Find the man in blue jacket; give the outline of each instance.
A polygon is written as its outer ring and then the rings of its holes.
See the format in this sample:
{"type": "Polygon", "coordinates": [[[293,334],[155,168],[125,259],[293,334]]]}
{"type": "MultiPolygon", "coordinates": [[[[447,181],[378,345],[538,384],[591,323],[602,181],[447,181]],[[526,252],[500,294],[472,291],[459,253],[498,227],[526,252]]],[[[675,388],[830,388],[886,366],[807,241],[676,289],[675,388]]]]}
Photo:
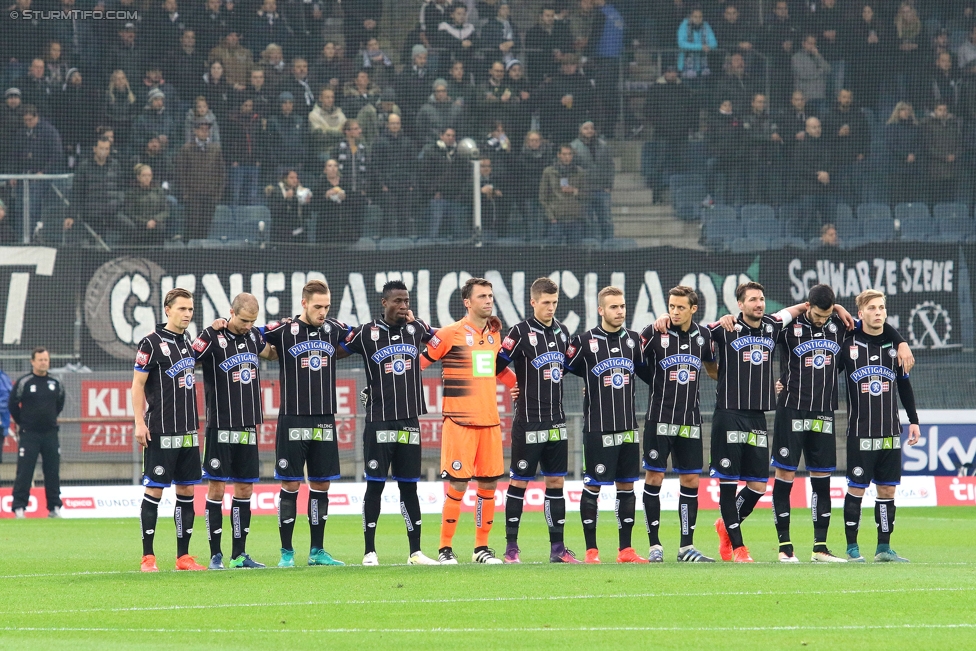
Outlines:
{"type": "Polygon", "coordinates": [[[594,82],[598,97],[602,98],[602,112],[599,122],[600,132],[611,133],[620,113],[620,68],[624,47],[624,36],[625,24],[622,16],[609,0],[594,0],[594,7],[602,16],[602,20],[597,19],[593,35],[597,40],[594,65],[589,68],[588,75],[594,82]],[[596,30],[602,22],[602,29],[596,30]]]}
{"type": "Polygon", "coordinates": [[[11,419],[8,405],[9,395],[12,388],[12,384],[10,379],[1,368],[0,371],[0,463],[2,463],[2,452],[5,437],[8,435],[11,419]]]}

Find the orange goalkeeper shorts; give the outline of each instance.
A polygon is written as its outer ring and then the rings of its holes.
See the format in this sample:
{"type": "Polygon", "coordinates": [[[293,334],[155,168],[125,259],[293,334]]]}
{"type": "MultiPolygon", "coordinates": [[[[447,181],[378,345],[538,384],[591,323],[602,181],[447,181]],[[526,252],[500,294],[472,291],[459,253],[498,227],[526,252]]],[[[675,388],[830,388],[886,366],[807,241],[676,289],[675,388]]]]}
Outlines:
{"type": "Polygon", "coordinates": [[[444,479],[466,481],[473,480],[494,480],[505,476],[501,429],[500,425],[481,427],[469,427],[459,425],[449,418],[445,418],[443,422],[441,452],[441,477],[444,479]]]}

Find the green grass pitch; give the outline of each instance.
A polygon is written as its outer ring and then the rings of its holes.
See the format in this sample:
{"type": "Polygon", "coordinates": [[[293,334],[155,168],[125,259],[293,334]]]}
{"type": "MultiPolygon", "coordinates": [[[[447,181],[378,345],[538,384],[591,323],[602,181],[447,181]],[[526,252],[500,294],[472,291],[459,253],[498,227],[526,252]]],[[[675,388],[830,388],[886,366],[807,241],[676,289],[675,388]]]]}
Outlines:
{"type": "MultiPolygon", "coordinates": [[[[673,561],[677,546],[677,514],[665,513],[661,524],[667,563],[653,566],[616,566],[616,529],[612,514],[601,513],[602,566],[554,566],[547,564],[548,544],[541,513],[526,513],[521,540],[523,565],[486,567],[469,564],[473,535],[472,515],[464,513],[454,545],[463,563],[457,567],[408,567],[402,519],[391,515],[381,518],[376,541],[382,567],[363,568],[360,518],[330,517],[326,532],[326,548],[351,566],[188,573],[171,572],[175,546],[172,521],[161,519],[155,541],[161,573],[147,576],[137,572],[141,552],[138,520],[5,520],[0,527],[0,649],[260,650],[321,648],[394,649],[731,649],[960,650],[976,646],[976,508],[899,509],[892,547],[913,561],[911,565],[781,565],[775,562],[775,535],[768,511],[757,511],[743,527],[757,565],[680,565],[673,561]]],[[[272,566],[279,558],[275,518],[255,517],[248,545],[253,557],[272,566]]],[[[812,533],[807,510],[794,510],[794,536],[801,559],[807,560],[812,533]]],[[[702,512],[696,540],[701,551],[717,556],[717,538],[711,525],[718,512],[702,512]]],[[[872,510],[865,509],[860,549],[871,559],[876,542],[872,510]]],[[[202,560],[208,555],[204,520],[198,515],[190,551],[202,560]]],[[[423,547],[430,556],[437,550],[438,517],[426,516],[423,547]]],[[[583,554],[582,536],[577,514],[569,514],[567,545],[583,554]]],[[[300,517],[295,536],[298,564],[306,560],[307,522],[300,517]]],[[[844,552],[840,510],[836,509],[829,543],[835,552],[844,552]]],[[[634,538],[638,551],[646,552],[646,538],[639,522],[634,538]]],[[[505,547],[498,514],[492,538],[498,548],[505,547]]]]}

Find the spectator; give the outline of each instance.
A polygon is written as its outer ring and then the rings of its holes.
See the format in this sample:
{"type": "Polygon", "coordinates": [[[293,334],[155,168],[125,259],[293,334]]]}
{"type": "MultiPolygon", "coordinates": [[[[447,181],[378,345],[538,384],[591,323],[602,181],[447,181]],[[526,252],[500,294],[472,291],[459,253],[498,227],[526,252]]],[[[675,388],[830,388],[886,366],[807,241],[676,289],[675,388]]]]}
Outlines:
{"type": "Polygon", "coordinates": [[[488,60],[500,59],[506,64],[511,60],[515,59],[515,48],[517,41],[520,41],[519,34],[510,19],[511,10],[508,2],[501,2],[497,5],[494,18],[490,20],[481,28],[481,46],[485,49],[485,53],[488,60]]]}
{"type": "Polygon", "coordinates": [[[728,99],[732,101],[734,112],[746,114],[756,92],[756,85],[751,77],[746,73],[746,65],[744,56],[739,53],[733,53],[727,59],[723,67],[723,75],[716,85],[715,98],[728,99]]]}
{"type": "Polygon", "coordinates": [[[398,76],[396,84],[397,97],[407,125],[415,125],[417,113],[426,100],[430,92],[431,76],[428,69],[428,52],[426,47],[422,45],[414,45],[411,51],[412,55],[412,64],[404,68],[398,76]]]}
{"type": "Polygon", "coordinates": [[[449,237],[460,238],[465,231],[465,199],[470,192],[471,182],[471,174],[468,161],[457,154],[456,143],[456,130],[449,126],[442,131],[437,140],[424,146],[420,158],[420,182],[423,186],[424,199],[429,202],[429,220],[428,237],[436,238],[443,234],[449,237]]]}
{"type": "MultiPolygon", "coordinates": [[[[0,45],[2,45],[8,76],[11,80],[19,78],[25,72],[31,61],[41,50],[46,37],[47,29],[45,24],[41,20],[6,19],[6,15],[0,26],[4,29],[0,36],[0,45]]],[[[16,0],[12,5],[8,5],[8,11],[24,12],[32,8],[32,0],[16,0]]]]}
{"type": "Polygon", "coordinates": [[[123,203],[122,173],[119,163],[111,154],[111,142],[103,136],[95,144],[92,157],[81,162],[75,173],[71,193],[71,211],[63,223],[66,239],[73,242],[80,242],[87,239],[88,233],[81,225],[86,224],[104,240],[110,244],[117,244],[121,240],[116,217],[123,203]]]}
{"type": "Polygon", "coordinates": [[[585,211],[582,193],[584,182],[584,171],[573,163],[573,149],[568,145],[561,145],[557,157],[553,164],[543,170],[539,190],[539,202],[543,208],[549,223],[549,240],[556,244],[565,243],[569,245],[579,244],[583,232],[582,223],[585,217],[585,211]]]}
{"type": "MultiPolygon", "coordinates": [[[[6,204],[0,199],[0,245],[10,245],[15,243],[17,239],[11,224],[11,220],[7,215],[7,211],[6,204]]],[[[3,436],[6,436],[7,428],[9,425],[9,413],[4,414],[6,403],[2,396],[3,384],[3,377],[0,377],[0,417],[5,417],[5,423],[2,430],[3,436]]],[[[0,462],[2,462],[2,437],[0,437],[0,462]]],[[[2,370],[0,370],[0,376],[2,376],[2,370]]]]}
{"type": "MultiPolygon", "coordinates": [[[[8,401],[13,387],[10,379],[4,371],[0,368],[0,463],[2,463],[2,452],[6,437],[12,434],[10,431],[11,419],[8,401]]],[[[7,242],[3,238],[3,218],[0,216],[0,241],[7,242]]],[[[0,201],[0,214],[4,212],[4,207],[0,201]]]]}
{"type": "Polygon", "coordinates": [[[540,11],[537,24],[530,29],[526,36],[525,44],[529,76],[531,80],[536,86],[551,78],[558,72],[561,58],[572,51],[572,36],[567,27],[561,22],[557,23],[555,7],[544,4],[540,11]]]}
{"type": "Polygon", "coordinates": [[[313,240],[317,243],[334,244],[344,244],[356,241],[361,230],[361,223],[351,218],[346,201],[346,193],[342,186],[341,176],[336,160],[329,159],[326,163],[323,172],[314,187],[312,195],[314,234],[313,240]]]}
{"type": "Polygon", "coordinates": [[[209,107],[206,97],[201,95],[195,99],[193,108],[189,109],[184,121],[184,143],[188,143],[193,141],[195,136],[194,134],[197,121],[202,119],[210,124],[210,128],[209,135],[212,143],[217,144],[221,143],[220,130],[216,117],[209,107]]]}
{"type": "Polygon", "coordinates": [[[261,117],[254,111],[252,99],[243,99],[238,110],[226,123],[224,147],[226,153],[225,160],[229,165],[229,172],[231,191],[231,206],[255,205],[258,199],[259,177],[264,158],[261,117]]]}
{"type": "Polygon", "coordinates": [[[817,47],[817,38],[813,35],[807,35],[803,37],[801,49],[793,55],[791,62],[794,78],[794,89],[802,92],[815,113],[823,115],[826,111],[826,102],[827,82],[832,68],[820,53],[817,47]]]}
{"type": "Polygon", "coordinates": [[[845,11],[837,6],[837,0],[819,0],[819,4],[815,5],[815,10],[809,17],[807,21],[808,27],[817,38],[818,49],[831,68],[831,74],[828,80],[828,96],[835,97],[844,86],[846,69],[845,52],[847,45],[845,11]]]}
{"type": "Polygon", "coordinates": [[[133,124],[132,133],[129,143],[130,150],[133,155],[142,150],[150,138],[157,138],[166,152],[171,144],[175,148],[178,144],[180,132],[176,116],[166,108],[164,93],[156,88],[149,92],[147,105],[133,124]]]}
{"type": "Polygon", "coordinates": [[[145,70],[145,63],[148,59],[148,55],[143,46],[137,39],[137,29],[135,23],[128,21],[118,33],[118,39],[109,55],[105,66],[105,70],[121,70],[125,72],[128,79],[135,80],[141,78],[145,70]]]}
{"type": "Polygon", "coordinates": [[[806,127],[807,119],[814,115],[807,110],[805,95],[800,91],[794,91],[790,99],[790,106],[779,114],[777,121],[780,132],[784,139],[784,153],[786,157],[785,163],[789,164],[793,157],[793,150],[797,144],[803,141],[807,136],[806,127]]]}
{"type": "Polygon", "coordinates": [[[295,99],[295,113],[305,120],[314,106],[315,96],[312,90],[308,73],[308,65],[306,60],[302,58],[295,58],[292,62],[292,69],[290,78],[282,85],[282,89],[291,93],[295,99]]]}
{"type": "Polygon", "coordinates": [[[539,190],[544,170],[552,164],[555,158],[555,153],[550,143],[544,140],[538,131],[529,131],[524,138],[524,143],[516,160],[514,180],[515,200],[517,201],[526,229],[526,234],[532,242],[540,242],[547,233],[549,221],[539,201],[539,190]]]}
{"type": "Polygon", "coordinates": [[[927,185],[929,192],[928,200],[933,203],[956,201],[956,182],[960,178],[962,147],[962,130],[958,119],[950,113],[947,101],[936,102],[933,112],[923,121],[921,130],[922,148],[925,154],[927,185]]]}
{"type": "Polygon", "coordinates": [[[206,61],[199,51],[196,45],[196,32],[188,29],[182,33],[179,47],[168,55],[164,69],[166,78],[176,87],[183,98],[195,97],[203,93],[202,76],[206,70],[206,61]]]}
{"type": "Polygon", "coordinates": [[[420,38],[423,45],[427,48],[433,47],[437,37],[438,26],[443,22],[450,20],[450,15],[449,11],[452,0],[425,0],[420,10],[418,24],[420,31],[420,38]]]}
{"type": "Polygon", "coordinates": [[[379,87],[371,81],[369,73],[361,69],[356,75],[355,79],[344,86],[343,91],[342,108],[346,114],[355,117],[366,107],[375,103],[379,97],[380,91],[379,87]]]}
{"type": "Polygon", "coordinates": [[[707,186],[712,197],[717,201],[736,206],[741,205],[745,198],[747,149],[742,121],[734,114],[731,101],[726,99],[721,102],[718,109],[710,116],[706,138],[709,156],[707,186]]]}
{"type": "Polygon", "coordinates": [[[850,31],[850,54],[852,71],[850,84],[855,96],[860,100],[859,105],[873,110],[877,105],[881,81],[887,68],[891,63],[890,51],[892,47],[893,37],[889,28],[876,14],[872,5],[862,3],[860,13],[850,31]]]}
{"type": "Polygon", "coordinates": [[[330,18],[337,4],[327,0],[302,1],[286,0],[282,8],[282,14],[283,20],[290,30],[289,50],[296,55],[308,57],[320,46],[322,33],[327,13],[330,18]]]}
{"type": "Polygon", "coordinates": [[[231,113],[231,106],[234,89],[225,81],[223,65],[218,61],[214,61],[209,66],[208,72],[203,75],[203,82],[202,93],[207,99],[208,105],[219,120],[225,120],[231,113]]]}
{"type": "Polygon", "coordinates": [[[361,142],[362,130],[357,120],[351,118],[343,126],[343,139],[333,148],[330,158],[337,162],[340,175],[344,178],[347,207],[351,219],[360,221],[368,203],[371,203],[371,193],[373,184],[370,149],[361,142]]]}
{"type": "Polygon", "coordinates": [[[169,204],[163,191],[153,180],[153,170],[149,165],[139,164],[135,166],[135,183],[126,193],[119,220],[127,228],[126,239],[128,243],[141,246],[158,246],[162,244],[169,212],[169,204]]]}
{"type": "Polygon", "coordinates": [[[512,140],[517,143],[522,142],[531,125],[532,117],[532,106],[534,89],[524,76],[521,62],[517,59],[513,59],[505,66],[508,74],[507,84],[513,93],[509,103],[511,108],[508,121],[509,130],[512,140]]]}
{"type": "Polygon", "coordinates": [[[509,234],[508,225],[510,206],[507,184],[503,177],[495,173],[491,157],[482,157],[479,162],[480,176],[482,227],[485,234],[491,237],[504,237],[509,234]]]}
{"type": "Polygon", "coordinates": [[[67,81],[66,76],[68,71],[72,66],[62,54],[62,47],[60,42],[55,40],[48,43],[46,54],[44,58],[45,66],[45,72],[44,77],[54,93],[67,81]]]}
{"type": "Polygon", "coordinates": [[[287,50],[290,34],[290,30],[277,9],[277,0],[262,0],[261,7],[250,21],[247,31],[248,46],[255,51],[262,51],[270,44],[276,44],[287,50]]]}
{"type": "Polygon", "coordinates": [[[793,169],[794,193],[798,201],[800,212],[800,222],[795,226],[799,229],[798,236],[807,239],[814,236],[832,212],[835,205],[833,190],[835,186],[833,175],[832,155],[826,138],[822,137],[822,127],[819,119],[812,117],[807,119],[806,138],[794,148],[793,169]]]}
{"type": "Polygon", "coordinates": [[[444,59],[440,63],[442,71],[448,70],[451,62],[455,60],[460,60],[464,62],[466,67],[470,69],[473,55],[476,50],[476,43],[477,37],[474,26],[467,21],[467,10],[462,4],[455,4],[451,10],[450,20],[439,23],[434,44],[441,52],[444,59]]]}
{"type": "Polygon", "coordinates": [[[597,136],[596,127],[592,121],[586,121],[579,127],[579,136],[571,144],[574,153],[573,162],[584,170],[584,196],[588,205],[588,211],[595,227],[595,232],[599,239],[607,240],[613,238],[614,234],[611,212],[611,192],[614,184],[615,168],[612,154],[606,142],[597,136]]]}
{"type": "Polygon", "coordinates": [[[275,105],[273,94],[266,84],[265,75],[265,71],[260,68],[255,68],[251,70],[248,88],[245,92],[245,96],[253,100],[255,111],[265,120],[273,114],[275,105]]]}
{"type": "Polygon", "coordinates": [[[969,40],[961,45],[958,49],[956,55],[958,61],[958,65],[960,69],[968,68],[970,64],[976,60],[976,25],[974,25],[970,34],[969,40]]]}
{"type": "Polygon", "coordinates": [[[22,125],[14,134],[10,147],[13,157],[11,173],[20,174],[56,174],[62,171],[64,160],[61,138],[57,131],[47,120],[40,117],[38,109],[29,104],[24,107],[22,125]]]}
{"type": "Polygon", "coordinates": [[[444,79],[436,79],[433,85],[433,92],[426,104],[423,105],[418,113],[416,121],[416,132],[421,140],[426,143],[433,143],[449,127],[455,135],[464,122],[464,110],[454,102],[448,94],[447,83],[444,79]]]}
{"type": "Polygon", "coordinates": [[[227,32],[232,26],[230,11],[224,9],[222,0],[206,0],[197,16],[192,22],[198,46],[201,52],[208,53],[219,44],[221,36],[227,32]]]}
{"type": "Polygon", "coordinates": [[[753,203],[779,203],[779,189],[782,183],[782,170],[778,163],[782,160],[783,139],[778,130],[778,126],[771,118],[767,110],[768,102],[765,94],[757,93],[752,98],[750,111],[742,116],[745,143],[749,150],[748,159],[748,202],[753,203]]]}
{"type": "Polygon", "coordinates": [[[142,87],[137,95],[137,99],[144,103],[148,102],[148,95],[151,90],[156,89],[164,94],[167,106],[172,107],[178,106],[180,96],[176,88],[166,82],[163,77],[161,66],[155,63],[149,63],[143,79],[142,87]]]}
{"type": "Polygon", "coordinates": [[[753,54],[756,41],[752,26],[746,20],[741,18],[739,10],[736,5],[725,3],[724,9],[721,20],[717,21],[712,27],[716,40],[726,51],[739,53],[746,57],[753,54]]]}
{"type": "Polygon", "coordinates": [[[419,150],[413,141],[403,133],[401,115],[390,114],[387,120],[385,132],[378,140],[373,150],[373,167],[375,171],[378,201],[383,210],[387,226],[384,231],[393,236],[416,236],[416,225],[414,221],[414,212],[416,204],[416,162],[419,150]]]}
{"type": "Polygon", "coordinates": [[[21,89],[24,103],[34,106],[45,115],[49,115],[52,104],[51,100],[52,92],[52,86],[45,77],[45,61],[40,58],[36,58],[31,61],[25,78],[21,80],[21,89]]]}
{"type": "Polygon", "coordinates": [[[395,71],[393,63],[390,59],[380,47],[379,42],[376,37],[371,37],[366,41],[366,46],[361,55],[361,66],[378,85],[386,85],[390,80],[395,71]]]}
{"type": "Polygon", "coordinates": [[[489,76],[479,89],[478,123],[475,127],[480,131],[487,129],[497,120],[508,121],[512,112],[511,103],[514,93],[508,84],[504,64],[499,60],[492,63],[489,69],[489,76]]]}
{"type": "Polygon", "coordinates": [[[886,124],[885,139],[893,159],[890,171],[890,199],[892,203],[910,202],[916,200],[918,195],[919,159],[921,152],[918,124],[911,104],[906,102],[898,102],[886,124]]]}
{"type": "Polygon", "coordinates": [[[679,27],[677,33],[677,44],[681,52],[677,61],[678,68],[684,78],[693,79],[710,75],[708,53],[718,47],[718,42],[709,24],[704,21],[704,16],[700,7],[694,6],[679,27]]]}
{"type": "Polygon", "coordinates": [[[646,144],[642,158],[642,171],[648,184],[652,190],[654,203],[663,203],[665,188],[671,175],[677,172],[682,164],[689,136],[698,126],[698,108],[693,92],[681,79],[676,66],[669,66],[650,88],[645,106],[646,117],[653,129],[653,139],[646,144]]]}
{"type": "Polygon", "coordinates": [[[821,227],[820,236],[811,242],[811,248],[831,249],[836,250],[840,245],[840,239],[836,228],[833,223],[826,223],[821,227]]]}
{"type": "MultiPolygon", "coordinates": [[[[174,194],[178,185],[178,178],[174,162],[175,155],[169,154],[164,154],[158,139],[151,139],[135,161],[133,166],[143,164],[153,168],[153,180],[167,196],[171,205],[176,205],[177,201],[174,194]]],[[[171,231],[174,236],[177,232],[174,220],[170,220],[166,231],[171,231]]]]}
{"type": "Polygon", "coordinates": [[[919,94],[923,96],[926,106],[932,108],[939,102],[946,102],[951,113],[956,114],[960,112],[961,106],[961,84],[952,61],[952,55],[948,52],[942,52],[936,56],[934,69],[925,88],[921,89],[919,94]]]}
{"type": "Polygon", "coordinates": [[[799,48],[799,30],[791,18],[787,0],[776,0],[773,9],[773,17],[764,24],[763,50],[766,56],[769,73],[771,102],[773,106],[782,106],[788,97],[793,84],[791,69],[791,59],[799,48]]]}
{"type": "MultiPolygon", "coordinates": [[[[18,88],[12,87],[5,91],[4,103],[0,108],[0,137],[2,137],[2,142],[7,143],[12,142],[15,132],[19,130],[23,124],[23,116],[24,108],[21,91],[18,88]]],[[[5,156],[0,160],[0,164],[6,165],[7,161],[5,159],[10,152],[4,151],[5,156]]]]}
{"type": "Polygon", "coordinates": [[[178,47],[183,34],[189,27],[188,17],[183,15],[179,10],[177,0],[164,0],[158,8],[151,10],[147,21],[149,28],[146,32],[149,36],[153,50],[159,52],[168,52],[178,47]]]}
{"type": "MultiPolygon", "coordinates": [[[[474,109],[478,104],[478,89],[473,82],[473,76],[466,72],[463,61],[455,61],[451,66],[450,72],[446,81],[448,85],[448,94],[452,101],[466,114],[474,109]]],[[[459,133],[467,133],[469,129],[465,128],[460,129],[459,133]]]]}
{"type": "Polygon", "coordinates": [[[226,82],[232,86],[243,88],[248,83],[251,69],[254,65],[253,57],[251,51],[240,44],[240,36],[237,31],[232,29],[223,38],[221,43],[209,52],[209,62],[218,61],[223,65],[226,82]]]}
{"type": "Polygon", "coordinates": [[[616,124],[621,112],[620,97],[620,68],[624,50],[624,36],[625,28],[624,19],[614,5],[606,0],[594,0],[594,6],[600,15],[597,17],[599,32],[594,34],[595,49],[592,54],[589,70],[597,96],[600,100],[596,122],[604,132],[610,132],[616,124]]]}
{"type": "Polygon", "coordinates": [[[81,72],[73,68],[66,73],[66,80],[55,103],[56,110],[56,126],[62,137],[62,143],[69,158],[68,168],[73,168],[76,158],[90,146],[94,132],[96,113],[91,109],[98,104],[98,94],[85,84],[81,72]]]}
{"type": "Polygon", "coordinates": [[[576,137],[579,125],[592,117],[594,101],[593,89],[589,82],[578,72],[578,58],[573,53],[564,57],[559,73],[540,89],[540,114],[542,131],[551,142],[569,142],[576,137]]]}
{"type": "Polygon", "coordinates": [[[311,71],[312,84],[317,88],[328,86],[335,92],[339,92],[342,86],[342,80],[344,76],[342,68],[342,60],[335,44],[332,40],[325,42],[321,53],[312,66],[311,71]]]}
{"type": "MultiPolygon", "coordinates": [[[[72,64],[78,67],[91,79],[95,80],[98,69],[98,63],[99,45],[92,25],[94,21],[86,20],[83,14],[76,12],[76,0],[61,0],[57,8],[64,12],[58,20],[46,23],[41,29],[49,29],[51,36],[61,44],[64,52],[63,56],[72,64]]],[[[16,21],[19,23],[18,32],[24,31],[22,21],[16,21]]],[[[37,26],[42,26],[39,20],[37,26]]]]}
{"type": "Polygon", "coordinates": [[[279,45],[272,43],[267,46],[262,53],[259,64],[265,73],[265,82],[272,94],[282,92],[289,83],[291,76],[285,62],[282,49],[279,45]]]}
{"type": "Polygon", "coordinates": [[[894,57],[891,62],[897,84],[898,97],[915,99],[922,58],[922,51],[920,47],[924,36],[922,32],[922,23],[913,5],[905,1],[899,8],[895,21],[895,41],[898,47],[894,57]]]}
{"type": "Polygon", "coordinates": [[[271,229],[270,238],[272,242],[281,243],[301,243],[307,241],[305,207],[311,202],[312,192],[300,184],[298,172],[294,170],[288,170],[275,185],[270,185],[265,188],[265,193],[271,213],[271,229]]]}
{"type": "Polygon", "coordinates": [[[342,4],[344,16],[343,21],[344,40],[345,46],[350,53],[360,51],[369,39],[379,35],[379,28],[383,13],[383,0],[347,0],[342,4]]]}
{"type": "Polygon", "coordinates": [[[362,140],[365,145],[372,146],[380,135],[381,130],[387,123],[390,114],[403,115],[396,103],[396,96],[394,88],[384,88],[376,103],[368,105],[359,112],[357,119],[363,131],[362,140]]]}
{"type": "Polygon", "coordinates": [[[826,115],[823,122],[823,130],[835,157],[836,187],[847,203],[854,205],[862,201],[862,190],[867,179],[868,159],[870,152],[870,126],[866,117],[855,107],[853,94],[848,90],[841,90],[837,97],[837,103],[833,111],[826,115]]]}
{"type": "MultiPolygon", "coordinates": [[[[602,13],[596,10],[594,0],[580,0],[578,5],[568,12],[568,20],[572,42],[572,52],[581,57],[589,57],[593,55],[597,44],[594,35],[598,37],[603,18],[602,13]]],[[[556,22],[557,28],[564,25],[567,21],[567,11],[557,8],[556,22]]],[[[675,30],[671,30],[666,45],[671,46],[675,30]]],[[[680,22],[680,18],[674,25],[676,29],[680,22]]]]}
{"type": "Polygon", "coordinates": [[[220,145],[212,142],[210,138],[210,123],[203,119],[198,119],[195,125],[193,142],[184,144],[177,157],[175,163],[178,175],[181,202],[185,207],[187,215],[186,232],[187,239],[202,239],[208,236],[217,203],[223,197],[226,179],[226,169],[220,145]]]}
{"type": "Polygon", "coordinates": [[[279,113],[268,120],[267,129],[270,157],[275,166],[275,176],[279,177],[289,168],[301,170],[306,158],[306,142],[308,134],[308,121],[294,111],[295,102],[292,93],[285,91],[278,95],[279,113]]]}
{"type": "Polygon", "coordinates": [[[323,163],[327,160],[332,148],[342,140],[343,132],[343,127],[347,120],[346,115],[335,103],[335,92],[327,86],[319,93],[319,101],[309,116],[311,145],[317,156],[323,163]]]}

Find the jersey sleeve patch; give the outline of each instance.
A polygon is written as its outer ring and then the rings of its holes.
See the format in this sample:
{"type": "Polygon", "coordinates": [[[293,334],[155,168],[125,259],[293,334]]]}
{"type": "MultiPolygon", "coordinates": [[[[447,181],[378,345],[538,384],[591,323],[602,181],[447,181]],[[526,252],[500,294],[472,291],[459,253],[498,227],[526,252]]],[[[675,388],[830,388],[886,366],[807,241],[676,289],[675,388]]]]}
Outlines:
{"type": "Polygon", "coordinates": [[[198,336],[193,343],[192,346],[193,349],[198,352],[203,352],[207,348],[208,342],[203,339],[203,338],[198,336]]]}
{"type": "Polygon", "coordinates": [[[567,358],[571,358],[576,354],[577,350],[576,346],[571,344],[567,347],[566,354],[567,358]]]}
{"type": "Polygon", "coordinates": [[[135,360],[135,364],[138,366],[144,366],[148,363],[150,358],[149,354],[141,350],[137,352],[135,360]]]}
{"type": "Polygon", "coordinates": [[[502,347],[506,350],[511,351],[514,347],[516,343],[515,340],[510,337],[506,337],[502,343],[502,347]]]}
{"type": "Polygon", "coordinates": [[[280,327],[281,323],[278,321],[271,321],[266,324],[265,329],[267,331],[272,331],[280,327]]]}
{"type": "Polygon", "coordinates": [[[435,349],[439,347],[442,342],[440,338],[436,335],[433,335],[428,343],[430,347],[435,349]]]}

